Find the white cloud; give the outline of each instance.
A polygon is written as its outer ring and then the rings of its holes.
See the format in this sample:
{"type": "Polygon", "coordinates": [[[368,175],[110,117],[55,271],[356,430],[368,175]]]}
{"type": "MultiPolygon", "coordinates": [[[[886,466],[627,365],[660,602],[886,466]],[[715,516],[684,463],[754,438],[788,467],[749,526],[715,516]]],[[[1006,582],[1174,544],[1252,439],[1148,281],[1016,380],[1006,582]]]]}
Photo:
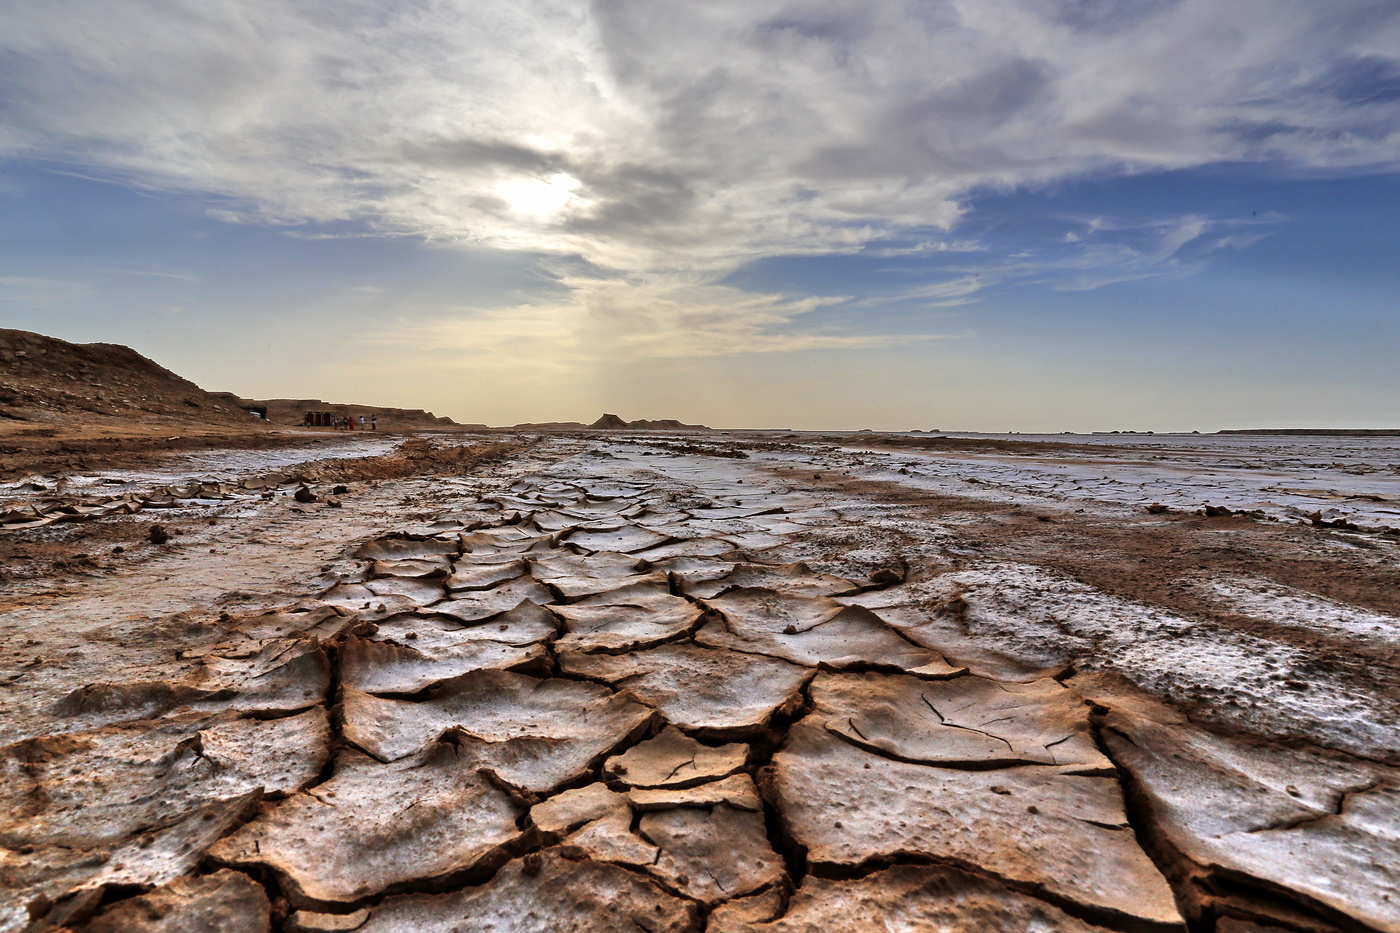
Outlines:
{"type": "MultiPolygon", "coordinates": [[[[693,346],[771,346],[772,300],[712,284],[745,262],[773,255],[844,253],[910,228],[948,227],[959,217],[959,199],[976,187],[1031,184],[1099,172],[1137,172],[1249,159],[1331,170],[1394,169],[1400,162],[1399,7],[1374,0],[768,0],[594,0],[522,0],[511,4],[239,0],[51,0],[0,6],[0,43],[11,59],[0,75],[0,151],[55,159],[147,185],[212,193],[231,199],[221,217],[255,223],[356,222],[378,235],[408,235],[584,259],[600,277],[569,281],[574,312],[594,310],[629,290],[629,332],[616,337],[642,355],[656,352],[654,333],[671,333],[681,301],[695,301],[693,346]]],[[[1208,228],[1165,231],[1156,255],[1170,257],[1208,228]]],[[[1127,270],[1164,261],[1139,247],[1127,270]]]]}

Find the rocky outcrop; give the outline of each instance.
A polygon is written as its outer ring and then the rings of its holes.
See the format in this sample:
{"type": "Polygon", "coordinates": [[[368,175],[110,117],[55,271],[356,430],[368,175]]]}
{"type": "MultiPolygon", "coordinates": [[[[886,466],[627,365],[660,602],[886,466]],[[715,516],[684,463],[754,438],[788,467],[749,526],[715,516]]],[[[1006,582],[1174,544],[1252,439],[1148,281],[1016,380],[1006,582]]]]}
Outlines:
{"type": "Polygon", "coordinates": [[[176,422],[245,427],[253,419],[226,397],[208,392],[126,346],[102,343],[78,344],[25,331],[0,329],[0,419],[51,424],[96,421],[176,422]]]}

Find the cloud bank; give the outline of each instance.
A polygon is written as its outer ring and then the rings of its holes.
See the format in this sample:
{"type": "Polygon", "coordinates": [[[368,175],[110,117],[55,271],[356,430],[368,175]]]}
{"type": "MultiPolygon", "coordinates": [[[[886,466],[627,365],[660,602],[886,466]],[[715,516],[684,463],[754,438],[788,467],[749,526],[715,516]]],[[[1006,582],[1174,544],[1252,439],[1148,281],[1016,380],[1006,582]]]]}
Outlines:
{"type": "MultiPolygon", "coordinates": [[[[759,258],[853,252],[917,230],[922,251],[970,248],[951,233],[968,193],[1108,173],[1135,173],[1227,162],[1260,162],[1282,171],[1393,172],[1400,159],[1400,6],[1389,0],[817,0],[514,2],[369,0],[53,0],[0,7],[0,156],[48,159],[134,184],[222,197],[221,218],[248,223],[351,225],[356,233],[421,237],[566,258],[589,271],[557,275],[565,296],[548,314],[587,316],[583,330],[645,357],[680,331],[724,352],[873,341],[860,335],[784,333],[820,297],[753,295],[725,284],[725,276],[759,258]]],[[[1215,223],[1186,217],[1160,232],[1161,245],[1098,255],[1079,287],[1142,271],[1156,248],[1171,254],[1215,223]]],[[[494,333],[531,333],[545,314],[534,300],[518,308],[465,314],[494,333]]],[[[927,293],[934,305],[961,300],[980,286],[958,282],[927,293]]]]}

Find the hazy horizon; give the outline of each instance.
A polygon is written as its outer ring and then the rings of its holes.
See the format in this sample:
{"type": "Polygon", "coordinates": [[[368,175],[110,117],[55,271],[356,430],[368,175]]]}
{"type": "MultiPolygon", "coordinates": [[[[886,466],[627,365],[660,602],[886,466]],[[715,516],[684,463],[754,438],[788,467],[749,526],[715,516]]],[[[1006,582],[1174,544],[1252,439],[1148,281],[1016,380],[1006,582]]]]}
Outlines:
{"type": "Polygon", "coordinates": [[[74,340],[124,343],[210,390],[428,409],[466,423],[593,421],[601,412],[739,428],[926,430],[1039,433],[1292,427],[1393,428],[1400,424],[1395,360],[1400,353],[1400,4],[1355,0],[1323,5],[1295,0],[960,0],[778,3],[532,2],[491,9],[449,0],[426,7],[392,0],[300,4],[63,0],[0,9],[0,324],[74,340]]]}

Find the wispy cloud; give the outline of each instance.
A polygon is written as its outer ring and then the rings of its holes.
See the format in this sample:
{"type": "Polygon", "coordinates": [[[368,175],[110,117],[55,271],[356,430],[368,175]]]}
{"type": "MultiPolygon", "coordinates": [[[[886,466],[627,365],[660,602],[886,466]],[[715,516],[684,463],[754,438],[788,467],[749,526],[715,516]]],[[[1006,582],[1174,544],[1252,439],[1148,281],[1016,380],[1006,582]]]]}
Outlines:
{"type": "Polygon", "coordinates": [[[160,278],[190,282],[200,282],[199,276],[187,273],[178,273],[152,270],[126,269],[99,268],[93,270],[94,272],[117,275],[160,278]]]}
{"type": "Polygon", "coordinates": [[[1074,236],[1069,246],[1057,256],[1045,258],[1043,272],[1030,272],[1032,277],[1062,291],[1085,291],[1117,283],[1155,277],[1187,275],[1201,267],[1210,253],[1227,248],[1238,248],[1268,236],[1271,230],[1248,229],[1275,225],[1282,219],[1275,215],[1247,218],[1211,218],[1199,215],[1184,215],[1175,217],[1127,221],[1117,218],[1095,217],[1085,222],[1083,231],[1074,236]]]}
{"type": "Polygon", "coordinates": [[[952,253],[972,253],[985,251],[988,246],[976,240],[950,238],[941,240],[926,240],[907,246],[888,246],[868,247],[864,254],[885,258],[902,257],[916,257],[952,253]]]}
{"type": "Polygon", "coordinates": [[[96,296],[96,290],[86,283],[21,276],[0,276],[0,299],[33,306],[58,306],[96,296]]]}
{"type": "Polygon", "coordinates": [[[1211,254],[1221,250],[1244,248],[1270,235],[1283,218],[1273,213],[1245,218],[1214,218],[1193,214],[1165,217],[1129,218],[1102,216],[1059,218],[1059,236],[1044,232],[1036,245],[1023,250],[942,264],[936,281],[900,288],[862,299],[861,304],[867,308],[904,302],[930,308],[956,307],[982,300],[982,293],[997,287],[1036,286],[1061,291],[1087,291],[1126,281],[1188,275],[1202,268],[1211,254]]]}
{"type": "Polygon", "coordinates": [[[557,376],[596,366],[600,361],[705,357],[739,354],[880,347],[912,342],[957,338],[958,334],[861,334],[830,326],[802,326],[804,317],[819,309],[848,302],[845,296],[789,298],[783,295],[748,291],[717,283],[709,276],[643,273],[620,277],[565,276],[566,293],[557,300],[486,309],[461,308],[451,316],[393,322],[376,333],[372,340],[455,357],[474,367],[516,367],[524,347],[532,363],[557,376]]]}
{"type": "Polygon", "coordinates": [[[901,290],[890,297],[866,299],[867,307],[892,301],[913,302],[928,308],[940,308],[955,307],[970,303],[974,295],[996,281],[980,272],[974,272],[957,277],[901,290]]]}

